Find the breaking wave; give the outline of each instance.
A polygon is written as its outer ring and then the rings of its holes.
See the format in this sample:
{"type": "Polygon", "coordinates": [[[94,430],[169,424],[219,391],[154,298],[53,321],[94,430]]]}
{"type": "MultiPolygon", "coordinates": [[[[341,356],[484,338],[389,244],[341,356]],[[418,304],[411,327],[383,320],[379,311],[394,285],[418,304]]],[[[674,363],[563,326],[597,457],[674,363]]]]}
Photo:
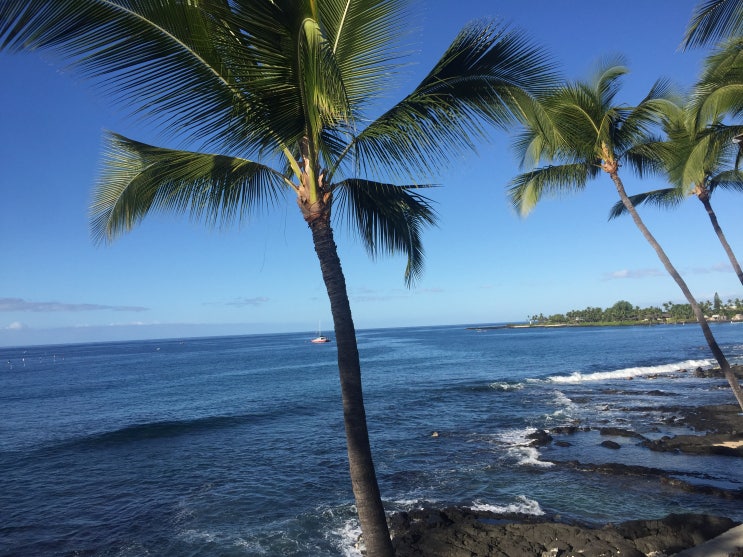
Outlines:
{"type": "Polygon", "coordinates": [[[574,383],[623,379],[627,379],[635,377],[677,373],[683,370],[694,369],[699,367],[706,368],[710,367],[713,363],[709,360],[688,360],[683,362],[653,366],[641,366],[621,369],[610,371],[587,373],[576,372],[569,375],[561,375],[553,376],[547,379],[548,382],[557,383],[574,383]]]}

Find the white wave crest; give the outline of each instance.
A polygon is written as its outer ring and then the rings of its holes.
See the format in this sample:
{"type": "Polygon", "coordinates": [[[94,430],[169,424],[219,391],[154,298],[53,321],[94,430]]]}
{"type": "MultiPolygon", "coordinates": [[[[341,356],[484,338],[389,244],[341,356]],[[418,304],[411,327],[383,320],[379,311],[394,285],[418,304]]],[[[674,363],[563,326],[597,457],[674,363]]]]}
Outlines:
{"type": "Polygon", "coordinates": [[[508,453],[516,459],[518,465],[541,467],[545,468],[554,466],[553,462],[541,461],[540,458],[540,453],[536,448],[527,446],[516,446],[508,448],[508,453]]]}
{"type": "Polygon", "coordinates": [[[497,391],[504,391],[504,392],[520,390],[524,388],[524,383],[494,382],[488,385],[490,388],[497,391]]]}
{"type": "Polygon", "coordinates": [[[537,501],[528,498],[524,496],[517,496],[518,501],[504,506],[500,505],[493,505],[477,500],[474,501],[470,508],[476,511],[486,511],[498,514],[509,513],[517,513],[535,515],[543,515],[545,514],[537,501]]]}
{"type": "Polygon", "coordinates": [[[529,428],[509,430],[498,433],[495,437],[499,442],[505,444],[508,455],[514,459],[518,465],[542,467],[550,467],[555,465],[553,463],[540,460],[540,453],[537,448],[528,445],[533,441],[526,436],[537,431],[536,428],[531,427],[529,428]]]}
{"type": "Polygon", "coordinates": [[[653,366],[642,366],[603,372],[598,372],[585,374],[578,372],[565,376],[553,376],[547,380],[554,383],[573,383],[621,379],[660,374],[668,374],[675,373],[683,369],[690,369],[699,367],[706,368],[712,365],[710,360],[689,360],[683,362],[653,366]]]}

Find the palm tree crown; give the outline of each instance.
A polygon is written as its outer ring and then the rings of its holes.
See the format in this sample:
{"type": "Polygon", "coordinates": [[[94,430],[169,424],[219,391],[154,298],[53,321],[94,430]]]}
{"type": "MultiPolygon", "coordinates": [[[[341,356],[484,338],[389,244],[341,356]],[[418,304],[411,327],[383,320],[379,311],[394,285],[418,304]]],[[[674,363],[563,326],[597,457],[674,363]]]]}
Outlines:
{"type": "Polygon", "coordinates": [[[527,107],[524,118],[524,128],[513,144],[522,157],[522,164],[531,168],[514,179],[509,190],[511,201],[521,214],[527,215],[544,195],[555,195],[585,188],[590,179],[598,177],[602,171],[612,174],[618,171],[620,163],[629,165],[641,174],[659,168],[660,162],[651,152],[657,145],[657,138],[652,133],[660,121],[662,112],[673,100],[668,82],[659,80],[639,105],[633,107],[614,104],[620,85],[620,78],[628,72],[619,59],[601,65],[592,81],[570,83],[557,88],[527,107]],[[541,162],[547,162],[546,166],[536,166],[541,162]]]}

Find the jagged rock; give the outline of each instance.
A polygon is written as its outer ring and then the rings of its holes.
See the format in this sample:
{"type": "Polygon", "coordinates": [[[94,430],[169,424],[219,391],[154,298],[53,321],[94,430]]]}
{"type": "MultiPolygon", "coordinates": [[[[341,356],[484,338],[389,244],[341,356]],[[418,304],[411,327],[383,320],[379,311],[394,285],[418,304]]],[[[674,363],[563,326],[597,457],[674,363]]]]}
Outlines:
{"type": "Polygon", "coordinates": [[[520,557],[529,555],[555,557],[566,555],[594,555],[630,557],[643,557],[649,553],[671,554],[706,541],[735,526],[735,522],[727,518],[705,515],[671,515],[661,520],[641,520],[595,527],[552,520],[548,518],[525,515],[499,515],[485,511],[475,511],[464,508],[449,508],[441,510],[422,509],[394,515],[389,522],[397,557],[520,557]]]}
{"type": "Polygon", "coordinates": [[[535,447],[543,446],[547,445],[552,442],[553,438],[550,434],[543,430],[537,430],[537,431],[527,435],[526,437],[533,440],[528,445],[535,447]]]}
{"type": "Polygon", "coordinates": [[[644,439],[644,436],[636,432],[629,430],[621,428],[611,427],[604,427],[599,430],[600,435],[609,436],[627,437],[634,438],[644,439]]]}

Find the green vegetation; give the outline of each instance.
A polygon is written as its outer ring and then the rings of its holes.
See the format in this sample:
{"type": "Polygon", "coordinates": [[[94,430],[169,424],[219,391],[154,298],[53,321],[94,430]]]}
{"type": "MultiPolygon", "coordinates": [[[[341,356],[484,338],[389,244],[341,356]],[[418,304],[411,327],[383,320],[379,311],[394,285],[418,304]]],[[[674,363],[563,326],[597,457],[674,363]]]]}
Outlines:
{"type": "MultiPolygon", "coordinates": [[[[642,308],[638,306],[633,306],[630,302],[622,300],[617,302],[612,306],[605,309],[597,307],[587,307],[581,310],[572,310],[565,313],[546,316],[542,314],[532,315],[528,319],[532,326],[555,326],[559,325],[586,326],[632,325],[645,324],[680,323],[695,322],[695,316],[690,304],[678,304],[671,302],[663,302],[662,307],[652,306],[642,308]]],[[[716,292],[713,300],[700,302],[700,306],[709,321],[743,321],[743,300],[737,298],[728,300],[724,304],[716,292]]]]}

